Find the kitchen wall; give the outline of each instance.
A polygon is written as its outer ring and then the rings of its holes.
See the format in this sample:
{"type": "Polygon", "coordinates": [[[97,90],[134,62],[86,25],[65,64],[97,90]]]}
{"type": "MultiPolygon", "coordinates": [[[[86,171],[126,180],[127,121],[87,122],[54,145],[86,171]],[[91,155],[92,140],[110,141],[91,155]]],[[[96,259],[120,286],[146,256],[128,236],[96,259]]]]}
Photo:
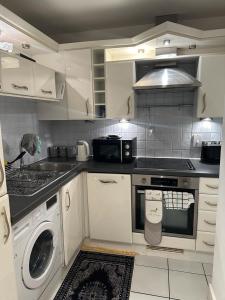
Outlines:
{"type": "Polygon", "coordinates": [[[4,154],[6,160],[13,160],[19,153],[19,146],[23,133],[34,133],[38,134],[41,138],[42,142],[42,149],[41,154],[36,154],[35,157],[32,157],[28,154],[25,155],[25,163],[30,163],[34,161],[39,160],[44,157],[46,157],[46,149],[50,142],[50,136],[49,127],[47,122],[39,122],[37,118],[36,109],[36,103],[31,100],[21,99],[23,98],[16,98],[6,97],[0,96],[0,121],[2,129],[3,142],[4,154]]]}
{"type": "Polygon", "coordinates": [[[138,156],[165,157],[191,157],[196,158],[200,157],[200,148],[196,148],[192,147],[191,139],[193,134],[199,134],[203,140],[221,140],[221,133],[222,119],[215,119],[211,122],[207,121],[199,121],[195,116],[195,93],[192,91],[183,91],[175,90],[172,92],[165,91],[161,92],[147,92],[136,95],[136,118],[128,123],[119,123],[118,121],[102,120],[92,122],[78,121],[53,121],[49,123],[51,133],[52,141],[55,145],[66,144],[66,145],[75,144],[78,139],[85,139],[90,143],[93,138],[109,134],[116,134],[120,135],[124,138],[138,137],[138,156]]]}

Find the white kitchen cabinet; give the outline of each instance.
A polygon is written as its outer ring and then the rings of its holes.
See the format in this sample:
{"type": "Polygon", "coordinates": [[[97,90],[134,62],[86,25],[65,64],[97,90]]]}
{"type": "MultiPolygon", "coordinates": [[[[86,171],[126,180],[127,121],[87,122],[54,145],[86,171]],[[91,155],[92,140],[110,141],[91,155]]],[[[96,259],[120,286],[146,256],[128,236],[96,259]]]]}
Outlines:
{"type": "Polygon", "coordinates": [[[196,246],[196,251],[206,252],[213,253],[214,249],[214,243],[216,227],[216,214],[218,198],[219,188],[219,178],[200,178],[199,195],[198,219],[197,233],[196,246]]]}
{"type": "Polygon", "coordinates": [[[29,60],[14,56],[1,53],[1,69],[2,87],[2,91],[5,93],[30,96],[34,95],[34,85],[33,66],[33,62],[29,61],[29,60]]]}
{"type": "Polygon", "coordinates": [[[200,185],[199,190],[200,194],[218,195],[219,191],[219,179],[217,178],[200,178],[200,185]]]}
{"type": "Polygon", "coordinates": [[[54,99],[56,98],[56,75],[54,70],[45,67],[39,64],[35,63],[33,64],[34,78],[34,88],[35,92],[34,93],[36,97],[40,97],[54,99]]]}
{"type": "Polygon", "coordinates": [[[106,63],[106,115],[108,119],[130,119],[134,118],[134,96],[133,85],[135,81],[135,65],[134,61],[127,61],[123,62],[110,62],[106,63]]]}
{"type": "Polygon", "coordinates": [[[104,174],[88,173],[88,197],[89,219],[90,238],[93,239],[117,242],[132,243],[132,232],[131,209],[131,180],[130,175],[116,174],[104,174]]]}
{"type": "Polygon", "coordinates": [[[199,61],[198,74],[198,80],[203,84],[198,90],[197,117],[201,118],[212,117],[223,117],[223,110],[225,95],[225,55],[209,55],[200,57],[199,61]]]}
{"type": "Polygon", "coordinates": [[[82,174],[80,174],[64,186],[63,186],[61,190],[62,210],[63,228],[64,250],[64,257],[65,265],[69,265],[68,264],[83,240],[83,195],[82,174]]]}
{"type": "Polygon", "coordinates": [[[10,220],[9,200],[7,195],[0,197],[0,264],[1,268],[0,277],[0,288],[1,294],[0,298],[6,300],[18,300],[17,294],[15,274],[13,258],[12,232],[10,220]]]}
{"type": "Polygon", "coordinates": [[[93,108],[94,103],[93,102],[92,76],[92,58],[91,49],[81,49],[83,50],[65,51],[64,56],[65,63],[66,69],[66,95],[68,103],[68,115],[69,119],[74,120],[84,120],[93,119],[94,115],[93,114],[94,109],[93,108]]]}

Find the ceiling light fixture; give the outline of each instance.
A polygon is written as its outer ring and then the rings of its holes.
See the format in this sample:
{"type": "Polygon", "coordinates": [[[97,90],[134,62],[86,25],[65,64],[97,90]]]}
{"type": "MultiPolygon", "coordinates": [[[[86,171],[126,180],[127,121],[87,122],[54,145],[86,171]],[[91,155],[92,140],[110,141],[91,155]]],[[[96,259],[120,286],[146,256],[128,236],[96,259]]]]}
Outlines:
{"type": "Polygon", "coordinates": [[[145,49],[141,48],[138,49],[138,54],[144,54],[145,53],[145,49]]]}
{"type": "Polygon", "coordinates": [[[171,41],[169,40],[171,39],[165,39],[163,42],[164,47],[165,46],[169,46],[171,41]]]}
{"type": "Polygon", "coordinates": [[[26,43],[22,43],[22,48],[27,50],[31,48],[30,44],[26,43]]]}
{"type": "Polygon", "coordinates": [[[189,49],[196,49],[196,44],[190,44],[189,47],[189,49]]]}
{"type": "Polygon", "coordinates": [[[213,119],[209,117],[205,117],[207,118],[201,118],[200,121],[206,121],[210,122],[214,120],[213,119]]]}
{"type": "Polygon", "coordinates": [[[128,123],[129,121],[127,119],[123,118],[120,120],[120,123],[128,123]]]}

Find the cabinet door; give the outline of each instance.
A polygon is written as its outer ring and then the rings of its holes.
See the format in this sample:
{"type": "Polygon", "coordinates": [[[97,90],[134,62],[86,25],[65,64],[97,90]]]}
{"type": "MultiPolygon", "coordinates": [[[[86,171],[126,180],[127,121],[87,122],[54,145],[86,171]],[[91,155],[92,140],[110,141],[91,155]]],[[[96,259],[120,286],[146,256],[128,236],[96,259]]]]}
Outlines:
{"type": "Polygon", "coordinates": [[[3,92],[12,94],[23,95],[34,95],[34,86],[33,71],[32,67],[33,63],[25,59],[13,56],[2,54],[1,59],[1,66],[2,84],[2,88],[3,92]]]}
{"type": "Polygon", "coordinates": [[[199,64],[198,74],[198,78],[201,82],[203,86],[198,89],[198,101],[197,116],[201,118],[210,117],[223,117],[223,111],[225,95],[225,86],[224,82],[225,74],[225,55],[208,55],[210,56],[200,57],[199,64]]]}
{"type": "Polygon", "coordinates": [[[1,125],[0,127],[0,197],[6,194],[7,192],[6,183],[6,179],[4,167],[4,162],[3,151],[2,140],[1,129],[1,125]]]}
{"type": "Polygon", "coordinates": [[[82,207],[83,203],[82,180],[82,175],[79,175],[76,177],[62,188],[61,192],[62,206],[63,223],[64,245],[64,249],[65,265],[69,265],[68,264],[83,240],[83,211],[82,207]]]}
{"type": "Polygon", "coordinates": [[[64,57],[66,65],[66,95],[68,99],[68,109],[69,119],[74,120],[84,120],[93,119],[93,99],[92,82],[91,49],[84,49],[82,50],[77,50],[65,52],[64,57]]]}
{"type": "Polygon", "coordinates": [[[1,268],[0,277],[0,283],[1,299],[8,300],[16,300],[17,298],[16,282],[15,277],[15,273],[13,259],[12,233],[10,221],[10,216],[8,196],[7,195],[0,198],[0,264],[1,268]]]}
{"type": "Polygon", "coordinates": [[[96,174],[88,174],[88,199],[89,215],[90,237],[92,239],[104,240],[127,243],[132,243],[131,207],[131,184],[130,175],[110,174],[96,174]]]}
{"type": "Polygon", "coordinates": [[[135,81],[135,66],[133,61],[128,61],[126,62],[110,62],[106,63],[106,102],[107,118],[116,119],[124,119],[122,118],[129,119],[134,118],[134,96],[133,85],[135,81]]]}
{"type": "Polygon", "coordinates": [[[38,64],[33,64],[34,74],[35,92],[35,96],[39,97],[48,98],[56,98],[56,89],[55,74],[54,70],[47,68],[38,64]]]}

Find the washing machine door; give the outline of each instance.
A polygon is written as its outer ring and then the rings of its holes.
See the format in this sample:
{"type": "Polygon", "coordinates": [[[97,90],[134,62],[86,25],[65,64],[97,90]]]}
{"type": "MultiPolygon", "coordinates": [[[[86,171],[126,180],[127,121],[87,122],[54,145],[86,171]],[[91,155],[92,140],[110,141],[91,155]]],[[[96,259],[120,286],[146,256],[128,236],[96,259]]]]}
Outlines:
{"type": "Polygon", "coordinates": [[[55,258],[58,235],[55,224],[51,222],[42,222],[36,229],[30,239],[25,250],[23,261],[22,270],[23,281],[26,287],[30,289],[34,289],[39,288],[42,284],[46,282],[51,273],[52,268],[55,262],[55,258]]]}

